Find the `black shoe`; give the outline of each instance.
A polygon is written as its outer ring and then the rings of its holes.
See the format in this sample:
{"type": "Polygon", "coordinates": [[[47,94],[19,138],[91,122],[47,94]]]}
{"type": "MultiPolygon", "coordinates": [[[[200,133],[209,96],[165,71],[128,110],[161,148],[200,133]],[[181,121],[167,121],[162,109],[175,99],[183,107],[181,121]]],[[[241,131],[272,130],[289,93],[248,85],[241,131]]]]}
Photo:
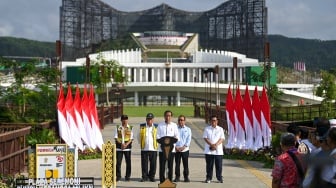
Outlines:
{"type": "Polygon", "coordinates": [[[181,180],[179,178],[175,178],[174,181],[175,182],[179,182],[181,180]]]}
{"type": "Polygon", "coordinates": [[[129,177],[125,177],[125,181],[130,181],[130,178],[129,177]]]}
{"type": "Polygon", "coordinates": [[[116,178],[116,182],[119,182],[121,178],[116,178]]]}
{"type": "Polygon", "coordinates": [[[223,180],[218,180],[218,183],[223,183],[223,180]]]}
{"type": "Polygon", "coordinates": [[[184,181],[185,182],[190,182],[190,179],[189,178],[185,178],[184,181]]]}
{"type": "Polygon", "coordinates": [[[155,182],[155,179],[154,178],[150,178],[150,180],[151,182],[155,182]]]}
{"type": "Polygon", "coordinates": [[[143,178],[139,181],[142,182],[146,182],[148,180],[143,178]]]}
{"type": "Polygon", "coordinates": [[[207,179],[203,182],[206,183],[210,183],[212,182],[208,179],[207,179]]]}

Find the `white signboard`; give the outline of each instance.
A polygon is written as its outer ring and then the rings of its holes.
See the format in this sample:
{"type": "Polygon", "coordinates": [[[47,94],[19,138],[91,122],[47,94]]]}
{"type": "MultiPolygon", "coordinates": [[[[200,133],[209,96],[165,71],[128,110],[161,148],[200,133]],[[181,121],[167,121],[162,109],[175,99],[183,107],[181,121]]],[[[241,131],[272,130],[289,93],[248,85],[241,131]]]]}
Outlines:
{"type": "Polygon", "coordinates": [[[37,144],[36,147],[36,178],[44,178],[48,179],[50,178],[54,179],[59,178],[65,178],[66,176],[66,160],[67,148],[66,144],[37,144]]]}

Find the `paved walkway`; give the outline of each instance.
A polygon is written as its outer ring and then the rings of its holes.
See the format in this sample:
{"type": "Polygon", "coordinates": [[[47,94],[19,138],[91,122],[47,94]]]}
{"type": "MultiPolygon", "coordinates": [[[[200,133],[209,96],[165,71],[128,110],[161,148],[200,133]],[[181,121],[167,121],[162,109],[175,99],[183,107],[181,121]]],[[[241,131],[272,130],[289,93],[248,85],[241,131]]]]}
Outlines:
{"type": "MultiPolygon", "coordinates": [[[[205,161],[203,153],[204,142],[202,136],[202,132],[205,125],[204,120],[197,118],[188,118],[186,123],[191,129],[193,134],[192,137],[193,137],[190,149],[190,157],[189,161],[190,175],[191,183],[178,182],[176,187],[195,188],[201,188],[205,187],[220,188],[226,187],[227,188],[267,188],[271,187],[271,169],[266,169],[262,168],[262,164],[255,162],[231,160],[223,160],[223,183],[218,183],[214,181],[209,184],[203,183],[205,179],[205,161]]],[[[159,181],[159,165],[157,165],[156,182],[139,182],[141,177],[140,148],[139,144],[135,138],[132,151],[132,170],[131,181],[127,182],[123,180],[117,183],[117,187],[124,188],[143,188],[158,187],[159,181]]],[[[78,177],[95,177],[95,187],[101,187],[101,178],[102,170],[101,159],[96,159],[92,160],[82,160],[78,161],[78,177]]],[[[109,140],[113,141],[115,125],[121,121],[117,120],[112,124],[106,125],[103,131],[103,136],[105,143],[109,140]]],[[[137,124],[145,122],[145,118],[135,118],[129,117],[129,124],[134,125],[134,134],[137,135],[139,131],[137,124]]],[[[122,166],[122,177],[125,173],[125,162],[123,159],[122,166]]],[[[163,116],[155,118],[155,122],[159,122],[163,120],[163,116]]],[[[175,122],[177,117],[173,118],[175,122]]],[[[181,163],[181,171],[183,165],[181,163]]]]}

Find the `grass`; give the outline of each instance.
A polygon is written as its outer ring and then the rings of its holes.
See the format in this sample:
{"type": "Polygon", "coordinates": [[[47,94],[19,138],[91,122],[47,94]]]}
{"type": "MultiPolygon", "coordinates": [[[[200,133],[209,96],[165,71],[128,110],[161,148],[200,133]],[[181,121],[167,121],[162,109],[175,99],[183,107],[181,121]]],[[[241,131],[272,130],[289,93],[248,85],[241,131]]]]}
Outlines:
{"type": "Polygon", "coordinates": [[[181,107],[175,106],[124,106],[124,114],[127,114],[128,116],[135,117],[145,117],[147,113],[153,113],[155,117],[163,117],[163,115],[166,110],[170,110],[172,111],[174,116],[177,117],[180,115],[184,115],[187,117],[193,117],[194,113],[194,107],[192,106],[185,106],[181,107]]]}

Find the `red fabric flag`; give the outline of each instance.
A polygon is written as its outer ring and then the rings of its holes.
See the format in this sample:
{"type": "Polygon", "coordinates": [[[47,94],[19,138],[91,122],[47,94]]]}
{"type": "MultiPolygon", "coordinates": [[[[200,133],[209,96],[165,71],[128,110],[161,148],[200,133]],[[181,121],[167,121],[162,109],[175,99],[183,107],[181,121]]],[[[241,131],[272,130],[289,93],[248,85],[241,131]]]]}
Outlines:
{"type": "Polygon", "coordinates": [[[237,131],[237,142],[238,148],[243,149],[245,149],[246,145],[245,144],[245,131],[244,114],[243,103],[241,95],[239,85],[236,92],[235,104],[234,102],[235,106],[236,120],[235,120],[237,131]]]}
{"type": "Polygon", "coordinates": [[[91,118],[92,128],[94,132],[95,136],[96,146],[101,150],[104,143],[101,132],[100,124],[99,121],[98,116],[95,99],[94,95],[94,91],[92,83],[90,88],[89,103],[89,107],[91,111],[90,110],[91,118]]]}
{"type": "Polygon", "coordinates": [[[228,130],[229,138],[228,136],[228,141],[226,147],[227,148],[234,148],[236,143],[236,129],[235,125],[234,108],[234,103],[232,94],[231,89],[231,84],[229,87],[227,96],[226,101],[226,117],[228,130]]]}
{"type": "Polygon", "coordinates": [[[76,118],[74,111],[73,100],[71,88],[70,84],[68,84],[68,90],[65,103],[65,107],[67,114],[67,121],[70,128],[71,135],[74,143],[79,149],[83,151],[84,149],[84,148],[79,132],[77,125],[76,118]]]}
{"type": "Polygon", "coordinates": [[[248,88],[248,85],[246,85],[245,93],[243,102],[244,112],[245,131],[246,133],[246,148],[249,149],[253,149],[254,142],[253,135],[253,122],[252,107],[251,100],[248,88]]]}
{"type": "Polygon", "coordinates": [[[57,105],[58,116],[58,120],[59,132],[60,136],[63,140],[68,146],[73,146],[73,142],[71,138],[70,133],[69,127],[66,118],[66,111],[64,107],[65,107],[65,102],[63,88],[62,83],[60,83],[60,88],[58,100],[57,105]]]}
{"type": "Polygon", "coordinates": [[[85,83],[83,93],[81,107],[82,105],[82,112],[83,122],[85,129],[86,134],[88,143],[87,143],[90,148],[95,149],[96,147],[95,141],[95,137],[91,122],[91,114],[89,104],[89,99],[87,93],[87,88],[85,83]]]}
{"type": "Polygon", "coordinates": [[[263,147],[262,135],[261,118],[260,100],[259,97],[257,86],[255,86],[255,88],[252,101],[253,119],[253,127],[254,143],[254,149],[256,150],[263,147]]]}
{"type": "Polygon", "coordinates": [[[74,105],[73,103],[74,108],[75,118],[76,118],[77,126],[78,129],[82,140],[88,145],[88,140],[87,138],[85,129],[83,119],[82,112],[81,99],[80,94],[80,90],[77,83],[76,88],[76,92],[74,100],[74,105]]]}
{"type": "Polygon", "coordinates": [[[264,140],[264,146],[270,146],[271,142],[271,126],[270,109],[270,105],[268,99],[268,98],[265,87],[263,87],[262,93],[260,101],[261,115],[261,122],[263,134],[264,140]]]}

